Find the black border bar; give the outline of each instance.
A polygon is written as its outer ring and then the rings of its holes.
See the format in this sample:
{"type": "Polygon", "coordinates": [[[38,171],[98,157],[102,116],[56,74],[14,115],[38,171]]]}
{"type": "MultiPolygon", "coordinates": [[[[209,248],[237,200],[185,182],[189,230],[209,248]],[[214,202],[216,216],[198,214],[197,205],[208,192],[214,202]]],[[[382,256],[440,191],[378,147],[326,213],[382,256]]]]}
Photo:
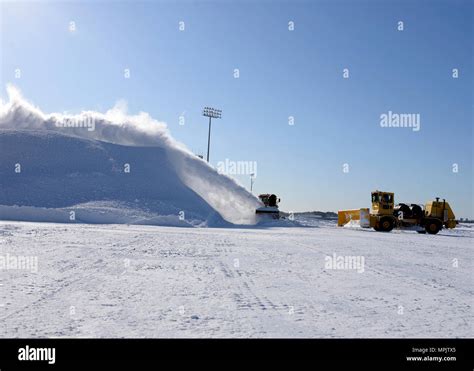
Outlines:
{"type": "Polygon", "coordinates": [[[80,366],[129,364],[138,365],[156,361],[171,361],[240,360],[271,361],[275,362],[287,360],[308,361],[316,361],[326,364],[375,362],[381,364],[405,366],[410,368],[427,367],[431,369],[441,366],[451,369],[458,369],[462,364],[472,370],[474,365],[473,348],[473,339],[0,339],[0,370],[25,368],[43,369],[60,368],[69,365],[80,366]],[[44,361],[22,361],[18,359],[19,350],[27,345],[31,348],[55,348],[55,364],[51,365],[44,361]],[[456,361],[407,361],[407,357],[456,357],[456,361]],[[419,353],[421,349],[426,349],[426,353],[419,353]]]}

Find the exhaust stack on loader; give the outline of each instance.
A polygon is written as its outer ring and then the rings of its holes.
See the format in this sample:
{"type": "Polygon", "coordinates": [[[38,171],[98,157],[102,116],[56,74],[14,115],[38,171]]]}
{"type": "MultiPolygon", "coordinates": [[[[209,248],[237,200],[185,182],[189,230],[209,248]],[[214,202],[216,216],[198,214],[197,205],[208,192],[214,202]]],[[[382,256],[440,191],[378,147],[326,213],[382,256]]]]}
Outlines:
{"type": "Polygon", "coordinates": [[[424,208],[417,204],[408,205],[403,203],[394,206],[394,193],[378,191],[372,192],[372,209],[342,210],[338,212],[338,226],[342,226],[354,220],[359,220],[362,227],[369,227],[373,228],[377,231],[387,232],[391,231],[394,227],[401,228],[413,228],[419,233],[437,234],[443,228],[454,228],[458,223],[450,206],[445,200],[441,201],[437,197],[435,201],[427,202],[424,208]]]}

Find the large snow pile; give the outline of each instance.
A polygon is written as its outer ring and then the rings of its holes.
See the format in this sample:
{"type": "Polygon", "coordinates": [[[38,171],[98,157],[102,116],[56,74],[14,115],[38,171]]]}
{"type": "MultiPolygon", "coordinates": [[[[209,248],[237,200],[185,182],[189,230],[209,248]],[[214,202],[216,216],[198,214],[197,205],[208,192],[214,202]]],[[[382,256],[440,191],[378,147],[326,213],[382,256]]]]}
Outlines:
{"type": "Polygon", "coordinates": [[[44,221],[70,221],[73,210],[77,221],[107,223],[135,223],[169,225],[222,225],[228,222],[236,224],[255,224],[255,209],[258,205],[258,200],[232,179],[218,172],[171,137],[165,124],[155,120],[146,113],[128,115],[123,104],[118,105],[104,114],[87,110],[78,115],[46,114],[23,99],[16,88],[7,86],[9,101],[0,103],[0,219],[44,221]]]}

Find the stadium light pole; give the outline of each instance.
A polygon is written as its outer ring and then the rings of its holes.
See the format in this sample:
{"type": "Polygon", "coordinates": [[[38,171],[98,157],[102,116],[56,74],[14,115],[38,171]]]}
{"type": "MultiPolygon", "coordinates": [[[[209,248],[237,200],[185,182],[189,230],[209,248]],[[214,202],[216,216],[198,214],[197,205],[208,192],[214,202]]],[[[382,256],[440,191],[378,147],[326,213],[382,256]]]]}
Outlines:
{"type": "Polygon", "coordinates": [[[221,110],[210,107],[204,107],[203,112],[203,116],[208,117],[209,117],[209,122],[208,141],[207,158],[207,162],[209,162],[210,145],[211,127],[211,120],[212,118],[219,119],[221,118],[222,111],[221,110]]]}
{"type": "Polygon", "coordinates": [[[254,192],[252,192],[253,190],[253,185],[255,177],[255,173],[251,173],[250,175],[251,185],[250,190],[252,194],[254,192]]]}

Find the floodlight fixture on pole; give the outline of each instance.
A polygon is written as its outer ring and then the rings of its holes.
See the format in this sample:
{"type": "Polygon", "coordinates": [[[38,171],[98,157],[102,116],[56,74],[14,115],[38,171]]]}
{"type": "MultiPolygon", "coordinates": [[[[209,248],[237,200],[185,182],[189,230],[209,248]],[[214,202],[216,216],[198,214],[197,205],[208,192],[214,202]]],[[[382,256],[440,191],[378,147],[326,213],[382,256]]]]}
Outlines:
{"type": "Polygon", "coordinates": [[[207,161],[208,163],[209,161],[210,146],[211,126],[211,120],[212,118],[219,119],[221,118],[222,111],[221,110],[210,107],[204,107],[203,112],[203,116],[208,117],[209,117],[209,123],[208,140],[207,161]]]}

